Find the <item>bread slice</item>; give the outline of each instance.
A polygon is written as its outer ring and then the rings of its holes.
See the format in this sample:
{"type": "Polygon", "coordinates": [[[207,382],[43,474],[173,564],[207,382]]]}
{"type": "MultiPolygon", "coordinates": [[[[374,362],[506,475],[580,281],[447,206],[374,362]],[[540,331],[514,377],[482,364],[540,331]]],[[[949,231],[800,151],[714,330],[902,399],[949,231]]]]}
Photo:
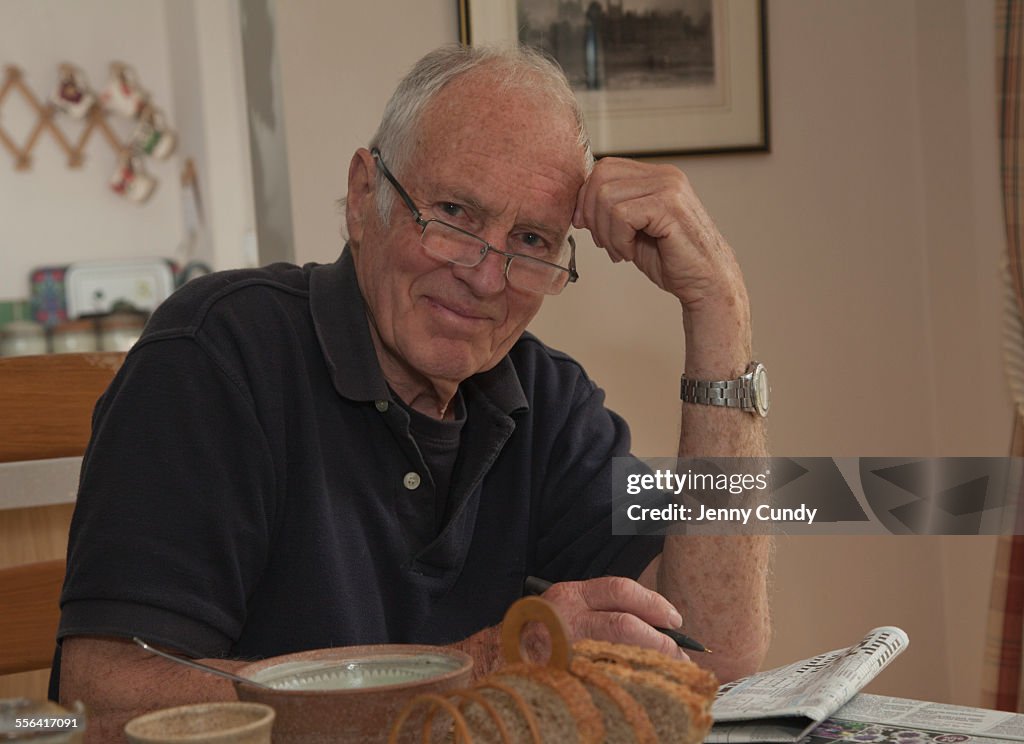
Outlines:
{"type": "Polygon", "coordinates": [[[677,744],[698,744],[703,741],[712,724],[708,701],[696,692],[655,672],[635,670],[620,664],[604,664],[602,670],[621,685],[645,710],[656,732],[659,741],[677,744]]]}
{"type": "Polygon", "coordinates": [[[658,744],[657,734],[644,708],[612,678],[604,672],[597,664],[582,657],[576,657],[572,660],[570,671],[583,682],[591,696],[592,700],[602,715],[605,729],[605,741],[617,744],[658,744]]]}
{"type": "Polygon", "coordinates": [[[588,639],[576,642],[573,647],[574,654],[601,664],[618,664],[637,670],[650,671],[660,675],[669,680],[684,685],[708,700],[708,707],[712,703],[718,688],[718,682],[713,673],[703,669],[690,661],[672,658],[655,650],[615,643],[588,639]]]}
{"type": "Polygon", "coordinates": [[[476,695],[465,701],[460,707],[472,735],[472,744],[543,744],[538,723],[529,705],[518,691],[506,684],[489,678],[482,681],[468,692],[476,695]],[[499,724],[494,719],[495,712],[501,720],[499,724]]]}
{"type": "Polygon", "coordinates": [[[536,718],[542,741],[563,744],[602,744],[605,734],[601,713],[595,706],[582,683],[566,672],[531,664],[517,663],[508,666],[489,677],[489,681],[500,682],[517,691],[529,706],[536,718]]]}
{"type": "Polygon", "coordinates": [[[449,742],[472,742],[472,737],[465,720],[455,704],[444,696],[432,693],[424,693],[413,698],[401,710],[390,731],[386,744],[396,744],[416,742],[421,739],[415,735],[415,729],[421,728],[422,741],[432,741],[435,732],[440,726],[448,730],[449,742]],[[439,712],[448,714],[448,722],[437,720],[439,712]]]}

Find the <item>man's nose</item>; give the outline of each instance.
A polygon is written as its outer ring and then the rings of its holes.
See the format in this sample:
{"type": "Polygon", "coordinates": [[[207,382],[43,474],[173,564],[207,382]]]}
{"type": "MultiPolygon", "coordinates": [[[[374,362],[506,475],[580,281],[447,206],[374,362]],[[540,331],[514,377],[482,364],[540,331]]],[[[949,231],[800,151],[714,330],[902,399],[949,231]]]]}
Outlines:
{"type": "Polygon", "coordinates": [[[487,253],[482,262],[474,267],[468,267],[452,264],[453,272],[457,278],[466,283],[477,296],[485,296],[499,293],[505,289],[507,258],[492,250],[487,253]]]}

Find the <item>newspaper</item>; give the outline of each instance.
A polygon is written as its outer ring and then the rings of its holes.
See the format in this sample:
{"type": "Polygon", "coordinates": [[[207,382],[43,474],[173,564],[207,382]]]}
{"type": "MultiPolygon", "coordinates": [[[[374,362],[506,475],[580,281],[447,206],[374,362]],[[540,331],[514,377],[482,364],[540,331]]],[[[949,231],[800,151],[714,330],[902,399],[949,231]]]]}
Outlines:
{"type": "Polygon", "coordinates": [[[871,631],[856,645],[822,654],[784,667],[756,674],[723,686],[712,708],[715,723],[706,742],[797,742],[846,703],[909,645],[909,640],[905,632],[897,627],[881,627],[871,631]]]}
{"type": "Polygon", "coordinates": [[[1009,741],[1024,741],[1024,715],[1007,712],[866,694],[859,694],[831,717],[816,727],[809,737],[803,740],[804,744],[855,742],[862,744],[912,744],[937,742],[941,744],[957,744],[969,742],[976,744],[997,744],[1009,741]]]}

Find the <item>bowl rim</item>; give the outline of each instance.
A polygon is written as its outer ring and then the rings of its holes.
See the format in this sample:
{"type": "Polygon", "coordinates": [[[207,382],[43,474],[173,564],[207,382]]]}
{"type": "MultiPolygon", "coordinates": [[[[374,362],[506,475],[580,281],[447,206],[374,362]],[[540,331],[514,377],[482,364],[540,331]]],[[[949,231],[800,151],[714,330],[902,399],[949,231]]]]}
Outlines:
{"type": "Polygon", "coordinates": [[[252,674],[277,665],[297,661],[342,661],[346,659],[373,656],[413,656],[427,654],[449,657],[458,661],[459,666],[449,671],[417,680],[369,687],[326,690],[282,689],[238,682],[233,683],[237,690],[244,688],[252,699],[276,695],[285,695],[289,697],[307,697],[328,695],[369,696],[383,692],[389,692],[427,687],[456,678],[472,671],[475,662],[470,655],[460,650],[443,646],[420,644],[372,644],[356,646],[341,646],[295,652],[266,658],[248,663],[233,672],[237,675],[251,679],[252,674]]]}
{"type": "Polygon", "coordinates": [[[136,716],[124,724],[123,730],[126,735],[141,737],[152,735],[137,730],[129,732],[129,728],[142,727],[164,718],[180,715],[185,712],[208,713],[226,709],[242,710],[261,713],[259,717],[228,729],[223,729],[218,731],[192,734],[161,734],[165,737],[177,736],[183,744],[202,736],[213,734],[220,736],[234,735],[250,733],[273,723],[276,717],[276,710],[268,704],[255,701],[240,701],[214,701],[190,703],[168,708],[161,708],[136,716]]]}

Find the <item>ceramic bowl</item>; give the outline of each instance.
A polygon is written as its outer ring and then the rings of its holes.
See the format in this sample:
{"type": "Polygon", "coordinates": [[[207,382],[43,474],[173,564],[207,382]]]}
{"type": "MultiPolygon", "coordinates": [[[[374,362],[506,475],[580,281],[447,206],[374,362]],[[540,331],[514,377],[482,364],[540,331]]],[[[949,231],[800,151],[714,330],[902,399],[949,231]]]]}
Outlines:
{"type": "Polygon", "coordinates": [[[337,742],[370,744],[386,742],[392,725],[405,704],[415,696],[469,686],[473,661],[466,653],[437,646],[400,644],[344,647],[303,652],[270,658],[246,665],[235,671],[238,675],[272,687],[267,689],[251,685],[235,684],[240,700],[267,704],[275,709],[274,744],[337,742]]]}

